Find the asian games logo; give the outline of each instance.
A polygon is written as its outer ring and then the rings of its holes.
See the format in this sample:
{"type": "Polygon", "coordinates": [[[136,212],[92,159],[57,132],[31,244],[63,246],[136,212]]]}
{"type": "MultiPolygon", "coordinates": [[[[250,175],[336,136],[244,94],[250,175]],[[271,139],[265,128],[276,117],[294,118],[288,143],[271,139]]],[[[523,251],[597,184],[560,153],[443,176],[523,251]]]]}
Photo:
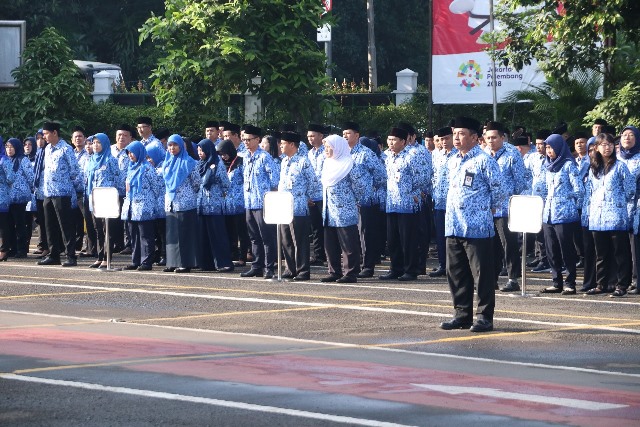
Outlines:
{"type": "Polygon", "coordinates": [[[458,72],[457,77],[462,79],[460,85],[462,87],[466,88],[467,91],[471,91],[472,89],[480,86],[480,81],[483,77],[482,72],[480,65],[473,60],[469,60],[469,61],[460,65],[458,72]]]}

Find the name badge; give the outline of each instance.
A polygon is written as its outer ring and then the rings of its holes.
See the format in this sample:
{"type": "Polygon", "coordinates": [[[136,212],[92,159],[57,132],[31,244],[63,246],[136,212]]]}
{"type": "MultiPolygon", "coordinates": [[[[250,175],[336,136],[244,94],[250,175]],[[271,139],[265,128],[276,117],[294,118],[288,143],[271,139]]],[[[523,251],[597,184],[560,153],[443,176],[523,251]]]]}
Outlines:
{"type": "Polygon", "coordinates": [[[466,170],[463,185],[465,187],[471,187],[473,186],[473,182],[475,177],[475,173],[474,173],[467,171],[466,170]]]}

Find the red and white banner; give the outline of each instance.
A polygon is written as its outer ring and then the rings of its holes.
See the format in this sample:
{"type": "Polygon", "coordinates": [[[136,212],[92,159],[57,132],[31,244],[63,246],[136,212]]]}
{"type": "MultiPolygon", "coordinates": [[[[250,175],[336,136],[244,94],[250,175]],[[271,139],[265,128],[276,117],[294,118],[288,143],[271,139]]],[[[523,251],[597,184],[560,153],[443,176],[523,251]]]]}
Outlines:
{"type": "Polygon", "coordinates": [[[322,0],[323,5],[326,11],[326,12],[330,12],[332,9],[332,0],[322,0]]]}
{"type": "MultiPolygon", "coordinates": [[[[488,46],[480,41],[480,36],[489,30],[490,2],[494,0],[433,0],[432,72],[433,103],[438,104],[489,104],[493,103],[492,84],[492,75],[495,71],[497,96],[499,102],[511,91],[528,89],[530,85],[538,86],[546,81],[535,60],[520,71],[497,64],[493,71],[490,56],[483,50],[488,46]]],[[[495,29],[500,29],[500,22],[494,22],[495,29]]]]}

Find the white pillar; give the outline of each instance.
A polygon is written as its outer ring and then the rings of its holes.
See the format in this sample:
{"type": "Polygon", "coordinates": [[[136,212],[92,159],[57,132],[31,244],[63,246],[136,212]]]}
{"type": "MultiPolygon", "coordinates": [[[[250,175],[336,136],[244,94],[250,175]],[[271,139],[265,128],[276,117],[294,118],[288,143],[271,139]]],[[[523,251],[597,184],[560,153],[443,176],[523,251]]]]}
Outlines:
{"type": "MultiPolygon", "coordinates": [[[[251,93],[247,91],[244,96],[244,101],[245,123],[255,123],[259,122],[262,118],[262,109],[261,100],[258,95],[251,93]]],[[[252,79],[253,84],[260,85],[261,81],[261,77],[256,77],[252,79]]]]}
{"type": "Polygon", "coordinates": [[[113,92],[113,86],[114,78],[109,72],[105,71],[101,71],[94,74],[94,90],[92,93],[94,103],[98,103],[106,101],[113,92]]]}
{"type": "Polygon", "coordinates": [[[392,92],[396,94],[396,106],[409,101],[417,91],[417,83],[418,73],[413,71],[409,69],[405,69],[396,73],[397,79],[397,89],[392,92]]]}

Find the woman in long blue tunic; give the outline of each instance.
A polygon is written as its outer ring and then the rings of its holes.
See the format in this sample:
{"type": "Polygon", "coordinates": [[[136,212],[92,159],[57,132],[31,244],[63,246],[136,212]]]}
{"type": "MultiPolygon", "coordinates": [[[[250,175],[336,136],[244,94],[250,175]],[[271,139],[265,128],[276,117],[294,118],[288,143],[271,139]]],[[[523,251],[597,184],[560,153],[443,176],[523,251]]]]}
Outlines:
{"type": "Polygon", "coordinates": [[[151,270],[155,253],[154,249],[155,239],[154,224],[157,202],[164,194],[164,186],[158,182],[156,171],[146,159],[146,149],[140,141],[132,141],[125,149],[130,160],[125,183],[125,197],[120,218],[128,224],[132,247],[132,263],[124,269],[143,271],[151,270]]]}
{"type": "Polygon", "coordinates": [[[192,268],[196,266],[195,248],[198,240],[197,213],[197,196],[200,185],[200,178],[196,166],[196,161],[190,157],[185,147],[185,142],[179,134],[172,134],[168,140],[168,150],[163,165],[163,175],[166,187],[165,196],[166,230],[166,267],[163,271],[167,272],[186,273],[190,272],[192,268]]]}
{"type": "Polygon", "coordinates": [[[0,261],[6,261],[8,257],[8,253],[10,248],[9,243],[7,229],[7,224],[10,201],[10,193],[11,185],[15,179],[15,173],[13,170],[13,162],[6,155],[2,137],[0,137],[0,261]]]}
{"type": "Polygon", "coordinates": [[[17,258],[27,258],[28,245],[26,238],[25,212],[27,203],[31,201],[34,174],[29,159],[24,154],[24,150],[22,142],[16,138],[10,138],[5,145],[6,153],[9,158],[12,162],[12,168],[15,173],[15,179],[11,186],[10,193],[10,200],[8,222],[8,236],[5,238],[11,246],[10,253],[17,258]]]}
{"type": "Polygon", "coordinates": [[[223,211],[224,205],[224,194],[229,190],[230,184],[223,161],[217,154],[214,143],[208,139],[202,139],[197,146],[198,154],[200,159],[197,166],[201,181],[198,198],[199,248],[197,255],[197,262],[200,269],[204,271],[216,270],[220,272],[230,272],[234,269],[231,258],[223,211]]]}
{"type": "Polygon", "coordinates": [[[92,215],[93,225],[96,231],[98,256],[97,261],[89,267],[94,268],[107,268],[107,263],[106,258],[107,250],[113,253],[113,239],[110,239],[110,248],[106,248],[105,236],[106,222],[112,220],[96,217],[93,213],[93,206],[92,193],[94,188],[103,187],[116,187],[118,182],[120,173],[117,159],[112,155],[111,148],[111,142],[107,135],[103,133],[98,133],[93,136],[93,153],[86,165],[85,174],[86,179],[85,192],[85,197],[89,197],[89,208],[92,215]]]}
{"type": "MultiPolygon", "coordinates": [[[[154,258],[158,266],[166,266],[166,214],[164,208],[164,197],[159,197],[156,202],[154,225],[155,235],[155,253],[154,258]]],[[[145,147],[147,154],[147,159],[151,166],[155,169],[157,181],[164,195],[165,187],[162,168],[166,152],[161,144],[150,144],[145,147]]]]}

